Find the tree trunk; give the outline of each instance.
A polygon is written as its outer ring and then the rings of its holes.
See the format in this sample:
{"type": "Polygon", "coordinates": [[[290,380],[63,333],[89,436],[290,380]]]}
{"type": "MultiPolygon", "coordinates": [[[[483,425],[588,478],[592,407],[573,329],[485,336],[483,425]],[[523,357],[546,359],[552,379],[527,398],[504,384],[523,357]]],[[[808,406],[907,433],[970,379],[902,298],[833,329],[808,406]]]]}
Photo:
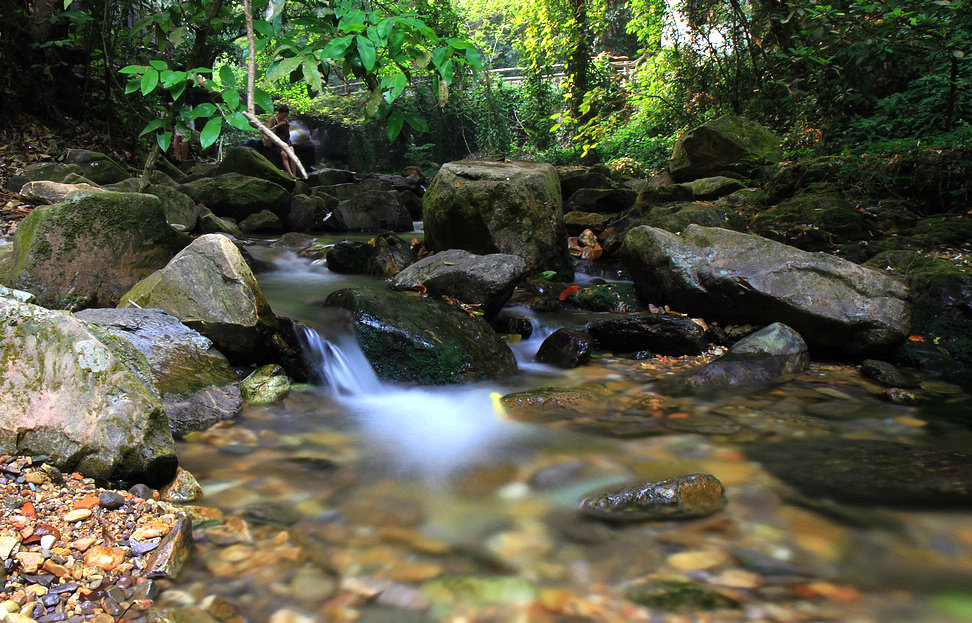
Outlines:
{"type": "MultiPolygon", "coordinates": [[[[588,73],[591,57],[591,52],[589,44],[588,19],[588,5],[587,0],[570,0],[570,7],[573,21],[571,51],[565,70],[569,81],[570,89],[568,96],[568,109],[572,117],[576,119],[581,119],[580,108],[588,89],[588,73]]],[[[589,117],[592,112],[589,111],[584,117],[589,117]]]]}

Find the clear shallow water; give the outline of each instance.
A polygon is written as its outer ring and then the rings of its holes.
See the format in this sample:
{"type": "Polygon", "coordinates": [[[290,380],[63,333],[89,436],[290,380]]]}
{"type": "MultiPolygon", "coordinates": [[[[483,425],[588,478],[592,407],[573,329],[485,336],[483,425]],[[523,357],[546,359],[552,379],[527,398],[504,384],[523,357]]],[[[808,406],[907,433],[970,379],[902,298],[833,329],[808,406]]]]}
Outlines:
{"type": "MultiPolygon", "coordinates": [[[[258,277],[274,310],[308,322],[337,344],[328,364],[338,385],[293,392],[281,405],[245,408],[234,425],[194,434],[179,446],[180,461],[203,483],[206,505],[220,508],[230,521],[197,531],[199,549],[191,567],[163,597],[163,603],[203,603],[207,596],[218,595],[247,620],[478,621],[750,621],[961,621],[948,613],[972,586],[972,514],[808,504],[741,452],[749,440],[778,436],[911,440],[926,437],[929,426],[919,410],[876,399],[877,388],[847,366],[818,363],[791,383],[747,395],[705,400],[654,396],[654,379],[688,363],[674,359],[642,362],[608,357],[567,373],[529,362],[544,336],[560,325],[580,323],[579,317],[536,318],[535,337],[514,347],[523,373],[505,382],[446,388],[400,387],[378,383],[342,336],[341,322],[310,303],[341,286],[375,281],[332,275],[322,267],[280,252],[274,260],[281,270],[258,277]],[[726,510],[705,519],[617,526],[581,519],[575,510],[578,498],[604,487],[696,472],[712,472],[727,486],[726,510]],[[587,429],[574,422],[527,423],[508,420],[497,409],[492,395],[545,385],[568,386],[598,382],[610,392],[613,411],[591,414],[587,429]],[[644,581],[674,578],[691,582],[731,599],[734,607],[687,616],[643,608],[625,598],[629,589],[644,581]],[[665,428],[649,436],[621,437],[602,434],[623,418],[625,405],[642,405],[649,398],[665,428]]],[[[961,446],[964,438],[954,432],[942,436],[961,446]]]]}

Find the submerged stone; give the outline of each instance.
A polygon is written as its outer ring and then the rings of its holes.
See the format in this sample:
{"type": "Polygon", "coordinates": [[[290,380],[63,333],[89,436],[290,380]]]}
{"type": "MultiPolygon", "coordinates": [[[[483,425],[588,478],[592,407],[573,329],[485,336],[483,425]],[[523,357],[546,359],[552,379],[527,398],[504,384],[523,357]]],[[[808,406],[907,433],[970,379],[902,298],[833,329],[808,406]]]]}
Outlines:
{"type": "Polygon", "coordinates": [[[955,450],[941,449],[875,440],[854,440],[829,438],[793,440],[750,444],[745,449],[746,455],[760,463],[775,476],[807,495],[813,497],[827,497],[852,504],[883,504],[893,506],[938,508],[953,507],[972,508],[972,454],[955,450]]]}
{"type": "Polygon", "coordinates": [[[632,585],[626,592],[626,597],[631,601],[650,608],[671,612],[693,612],[701,610],[713,610],[723,608],[733,608],[737,606],[736,602],[721,594],[692,582],[676,580],[656,580],[632,585]]]}
{"type": "Polygon", "coordinates": [[[725,503],[723,486],[712,474],[693,474],[606,492],[599,495],[582,499],[579,506],[583,513],[599,518],[621,522],[643,521],[653,519],[681,519],[707,516],[722,509],[725,503]]]}

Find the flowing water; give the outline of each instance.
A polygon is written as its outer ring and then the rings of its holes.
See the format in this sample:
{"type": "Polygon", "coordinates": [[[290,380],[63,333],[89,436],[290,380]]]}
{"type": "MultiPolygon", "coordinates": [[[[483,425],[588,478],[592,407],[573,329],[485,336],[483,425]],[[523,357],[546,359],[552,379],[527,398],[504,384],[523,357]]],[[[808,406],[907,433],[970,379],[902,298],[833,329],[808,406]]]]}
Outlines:
{"type": "MultiPolygon", "coordinates": [[[[878,400],[880,389],[846,365],[818,363],[790,383],[748,394],[704,400],[653,394],[655,380],[696,363],[686,358],[636,360],[607,356],[577,370],[561,371],[531,361],[543,337],[559,326],[583,324],[589,313],[534,317],[534,337],[513,346],[522,372],[511,380],[458,387],[408,387],[379,382],[351,336],[345,317],[312,304],[339,287],[379,283],[372,279],[337,275],[290,252],[254,247],[253,252],[274,263],[276,271],[258,276],[274,311],[306,322],[305,351],[321,372],[317,383],[293,391],[280,405],[245,408],[234,422],[189,436],[178,445],[180,461],[203,485],[202,505],[222,511],[198,511],[197,553],[174,587],[161,594],[162,605],[200,605],[222,621],[634,621],[969,621],[972,568],[972,513],[960,510],[918,511],[842,504],[798,494],[744,454],[748,443],[769,438],[914,441],[936,433],[941,443],[968,449],[967,428],[933,424],[920,409],[878,400]],[[728,503],[723,511],[702,519],[614,525],[583,518],[576,509],[579,498],[601,489],[698,472],[712,473],[726,485],[728,503]],[[573,421],[521,422],[506,418],[497,396],[539,386],[568,386],[601,383],[619,410],[573,421]],[[649,426],[625,413],[624,405],[646,405],[654,409],[649,426]]],[[[931,381],[943,404],[965,410],[969,399],[959,388],[931,381]]]]}

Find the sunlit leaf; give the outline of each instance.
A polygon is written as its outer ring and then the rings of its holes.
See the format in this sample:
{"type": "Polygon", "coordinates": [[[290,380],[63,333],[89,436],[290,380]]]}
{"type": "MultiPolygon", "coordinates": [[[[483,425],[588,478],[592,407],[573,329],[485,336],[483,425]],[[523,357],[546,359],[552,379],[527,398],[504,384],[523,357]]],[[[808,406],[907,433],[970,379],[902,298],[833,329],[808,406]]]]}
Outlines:
{"type": "Polygon", "coordinates": [[[162,152],[166,152],[171,144],[172,138],[172,131],[166,131],[156,135],[157,143],[162,152]]]}
{"type": "Polygon", "coordinates": [[[232,68],[228,65],[222,65],[219,70],[219,79],[223,86],[227,88],[234,88],[236,83],[236,78],[232,68]]]}
{"type": "Polygon", "coordinates": [[[236,110],[239,106],[240,100],[240,95],[238,91],[232,89],[228,90],[224,90],[221,94],[222,99],[232,110],[236,110]]]}
{"type": "Polygon", "coordinates": [[[369,72],[373,70],[376,62],[376,49],[374,43],[364,36],[358,35],[356,38],[357,47],[364,69],[369,72]]]}
{"type": "Polygon", "coordinates": [[[267,76],[267,80],[271,82],[287,77],[301,64],[303,58],[297,57],[291,57],[282,60],[267,76]]]}
{"type": "Polygon", "coordinates": [[[143,96],[147,95],[155,89],[159,82],[159,72],[153,69],[150,69],[143,74],[140,82],[140,89],[143,96]]]}
{"type": "Polygon", "coordinates": [[[477,72],[482,71],[483,65],[482,57],[477,49],[473,48],[468,48],[465,53],[466,60],[473,69],[477,72]]]}
{"type": "Polygon", "coordinates": [[[437,67],[441,67],[442,63],[452,54],[452,47],[442,47],[435,50],[432,54],[431,58],[433,65],[437,67]]]}
{"type": "Polygon", "coordinates": [[[187,84],[185,81],[181,81],[172,86],[169,90],[170,95],[174,101],[178,101],[184,92],[186,88],[187,84]]]}
{"type": "Polygon", "coordinates": [[[125,88],[125,94],[129,94],[136,91],[140,88],[140,77],[133,77],[127,84],[125,88]]]}
{"type": "Polygon", "coordinates": [[[222,117],[213,117],[206,123],[200,135],[200,144],[204,150],[213,144],[218,140],[222,127],[222,117]]]}
{"type": "Polygon", "coordinates": [[[149,65],[157,71],[161,71],[167,69],[168,67],[167,63],[163,61],[159,60],[149,60],[149,65]]]}
{"type": "Polygon", "coordinates": [[[141,73],[147,69],[147,66],[137,65],[129,65],[119,70],[119,73],[126,74],[132,74],[141,73]]]}
{"type": "Polygon", "coordinates": [[[190,115],[190,120],[207,117],[212,117],[217,110],[215,105],[209,102],[205,102],[195,107],[190,115]]]}
{"type": "Polygon", "coordinates": [[[229,124],[236,128],[244,131],[253,129],[246,117],[244,116],[242,111],[239,111],[225,118],[229,124]]]}
{"type": "Polygon", "coordinates": [[[451,59],[444,62],[440,68],[440,72],[443,80],[446,85],[451,84],[453,78],[453,74],[454,68],[453,62],[451,59]]]}
{"type": "Polygon", "coordinates": [[[254,92],[255,101],[256,105],[264,110],[264,111],[269,112],[273,110],[273,101],[270,95],[264,90],[257,87],[254,92]]]}
{"type": "Polygon", "coordinates": [[[139,137],[144,135],[157,129],[163,125],[163,119],[155,119],[147,124],[144,128],[139,135],[139,137]]]}
{"type": "Polygon", "coordinates": [[[333,39],[321,50],[321,55],[326,58],[337,58],[343,55],[352,43],[354,39],[353,35],[349,35],[344,37],[333,39]]]}

